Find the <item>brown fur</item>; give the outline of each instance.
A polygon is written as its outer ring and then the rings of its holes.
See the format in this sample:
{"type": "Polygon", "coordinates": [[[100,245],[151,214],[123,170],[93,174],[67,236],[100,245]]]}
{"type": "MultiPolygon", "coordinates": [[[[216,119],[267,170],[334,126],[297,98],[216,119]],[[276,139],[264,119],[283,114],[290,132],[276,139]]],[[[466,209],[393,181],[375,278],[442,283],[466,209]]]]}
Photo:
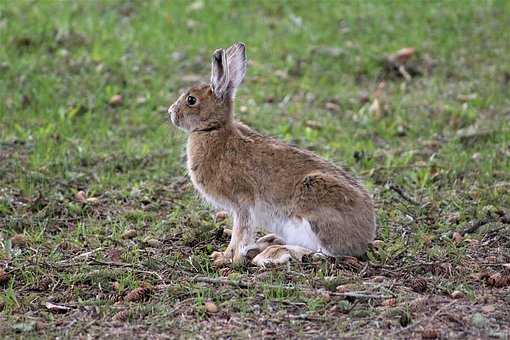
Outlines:
{"type": "MultiPolygon", "coordinates": [[[[370,196],[360,183],[341,168],[323,159],[309,151],[285,144],[273,138],[264,136],[241,123],[233,119],[233,96],[217,97],[211,85],[200,85],[190,88],[169,110],[173,116],[171,121],[189,133],[187,145],[188,167],[190,176],[196,188],[207,200],[221,208],[229,210],[235,216],[232,240],[223,256],[238,262],[242,261],[241,247],[253,244],[255,227],[250,219],[250,208],[258,202],[263,202],[275,208],[279,214],[292,218],[306,219],[326,250],[334,255],[361,255],[366,251],[368,243],[374,239],[376,226],[373,202],[370,196]],[[189,107],[186,102],[187,95],[194,95],[198,100],[196,107],[189,107]]],[[[244,44],[241,51],[244,57],[244,44]]]]}

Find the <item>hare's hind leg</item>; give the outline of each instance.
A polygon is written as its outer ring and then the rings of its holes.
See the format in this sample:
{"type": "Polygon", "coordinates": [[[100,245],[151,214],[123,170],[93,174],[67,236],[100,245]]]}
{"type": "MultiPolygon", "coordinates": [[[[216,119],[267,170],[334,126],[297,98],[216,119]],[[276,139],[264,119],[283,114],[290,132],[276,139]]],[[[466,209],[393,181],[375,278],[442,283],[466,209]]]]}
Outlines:
{"type": "Polygon", "coordinates": [[[291,259],[296,259],[294,260],[300,261],[304,255],[308,255],[314,253],[314,251],[300,246],[290,245],[273,245],[268,247],[263,251],[256,256],[252,261],[252,263],[260,267],[264,267],[268,265],[275,264],[282,264],[287,262],[291,259]]]}
{"type": "Polygon", "coordinates": [[[375,237],[375,215],[372,201],[369,195],[358,185],[354,182],[337,176],[317,172],[306,175],[296,193],[295,202],[296,211],[309,222],[313,232],[320,241],[322,247],[330,254],[336,256],[359,256],[366,252],[368,245],[375,237]]]}

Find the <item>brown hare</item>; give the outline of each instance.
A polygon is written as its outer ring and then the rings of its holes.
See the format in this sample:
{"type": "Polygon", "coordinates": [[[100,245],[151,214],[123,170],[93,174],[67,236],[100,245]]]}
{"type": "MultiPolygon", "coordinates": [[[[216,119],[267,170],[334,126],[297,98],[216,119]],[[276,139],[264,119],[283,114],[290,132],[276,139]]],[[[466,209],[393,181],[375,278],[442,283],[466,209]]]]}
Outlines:
{"type": "Polygon", "coordinates": [[[263,135],[234,119],[234,104],[235,92],[245,76],[246,66],[245,44],[237,43],[228,48],[215,50],[212,57],[211,83],[197,85],[184,92],[168,110],[172,123],[188,133],[187,148],[187,167],[194,187],[211,205],[229,212],[233,218],[233,227],[231,240],[225,252],[215,252],[211,256],[217,266],[231,263],[238,264],[255,255],[252,262],[260,266],[273,263],[282,263],[291,258],[301,259],[304,254],[317,253],[333,256],[359,256],[366,252],[368,244],[374,240],[376,228],[374,206],[371,196],[358,181],[341,168],[310,152],[263,135]],[[257,228],[262,228],[271,233],[258,240],[254,239],[257,228]]]}

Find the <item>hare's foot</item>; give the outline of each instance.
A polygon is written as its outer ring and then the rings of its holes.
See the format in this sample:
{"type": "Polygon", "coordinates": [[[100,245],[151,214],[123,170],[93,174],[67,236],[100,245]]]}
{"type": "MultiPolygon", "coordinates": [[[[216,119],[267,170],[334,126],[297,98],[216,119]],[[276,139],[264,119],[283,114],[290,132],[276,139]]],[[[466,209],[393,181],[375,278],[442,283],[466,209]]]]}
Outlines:
{"type": "Polygon", "coordinates": [[[301,261],[304,255],[308,255],[314,253],[314,251],[300,246],[286,245],[273,245],[268,247],[254,258],[253,257],[252,263],[260,267],[264,267],[268,265],[275,264],[282,264],[287,262],[291,259],[301,261]]]}
{"type": "Polygon", "coordinates": [[[244,252],[247,258],[251,260],[270,246],[275,245],[285,245],[284,241],[278,236],[275,234],[268,234],[258,239],[254,244],[250,245],[245,248],[244,252]]]}
{"type": "Polygon", "coordinates": [[[223,252],[214,252],[209,256],[213,262],[213,266],[218,267],[224,267],[230,265],[238,266],[246,264],[246,253],[252,246],[238,246],[234,248],[230,248],[230,246],[223,252]]]}
{"type": "Polygon", "coordinates": [[[228,251],[222,252],[214,251],[210,256],[210,257],[213,262],[213,266],[218,267],[224,267],[232,263],[232,252],[228,251]]]}

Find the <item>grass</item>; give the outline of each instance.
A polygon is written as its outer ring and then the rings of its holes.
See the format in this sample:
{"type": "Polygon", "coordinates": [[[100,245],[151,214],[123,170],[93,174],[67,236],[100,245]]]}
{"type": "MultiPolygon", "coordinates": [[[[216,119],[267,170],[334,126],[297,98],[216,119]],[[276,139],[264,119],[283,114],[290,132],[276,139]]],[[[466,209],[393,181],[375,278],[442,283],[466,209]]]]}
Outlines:
{"type": "Polygon", "coordinates": [[[505,1],[426,2],[382,1],[261,2],[109,1],[40,2],[20,1],[0,3],[0,263],[3,271],[0,275],[0,336],[39,336],[245,337],[360,336],[508,337],[510,324],[509,284],[494,279],[507,276],[510,259],[510,235],[507,218],[510,207],[510,55],[509,3],[505,1]],[[366,259],[316,259],[265,270],[249,267],[216,270],[207,257],[212,251],[224,248],[229,240],[221,230],[231,222],[214,220],[214,212],[202,203],[187,180],[183,162],[185,136],[167,123],[166,110],[182,89],[199,79],[208,80],[210,52],[236,41],[245,41],[250,62],[247,77],[238,94],[237,117],[258,130],[310,149],[331,160],[345,165],[364,180],[378,203],[378,247],[370,251],[366,259]],[[381,60],[405,46],[417,49],[406,68],[419,73],[406,81],[400,73],[386,70],[381,60]],[[196,276],[234,280],[251,284],[246,288],[196,281],[196,276]],[[355,291],[388,296],[384,299],[344,299],[336,291],[355,291]],[[63,314],[45,307],[47,301],[72,308],[63,314]],[[204,303],[214,301],[220,312],[209,314],[204,303]],[[139,287],[140,299],[129,302],[126,295],[139,287]],[[481,227],[463,236],[463,231],[477,222],[481,227]],[[463,295],[455,301],[451,296],[456,290],[463,295]]]}

